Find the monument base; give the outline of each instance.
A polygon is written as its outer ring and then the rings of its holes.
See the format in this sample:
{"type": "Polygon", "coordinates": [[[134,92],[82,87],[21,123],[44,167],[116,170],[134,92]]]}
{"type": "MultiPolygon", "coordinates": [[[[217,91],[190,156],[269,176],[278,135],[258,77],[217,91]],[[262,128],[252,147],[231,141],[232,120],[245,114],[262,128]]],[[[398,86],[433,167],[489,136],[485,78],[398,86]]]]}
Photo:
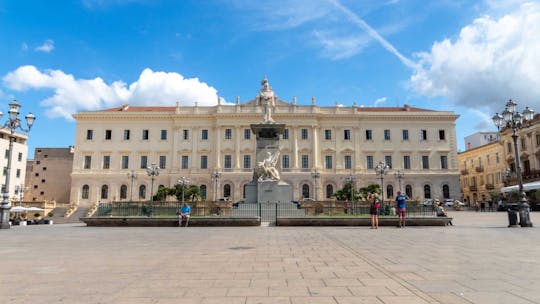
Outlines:
{"type": "Polygon", "coordinates": [[[261,203],[266,202],[272,202],[276,203],[281,202],[290,202],[292,198],[291,187],[290,185],[282,181],[275,181],[269,180],[267,181],[262,181],[258,182],[257,201],[261,203]]]}

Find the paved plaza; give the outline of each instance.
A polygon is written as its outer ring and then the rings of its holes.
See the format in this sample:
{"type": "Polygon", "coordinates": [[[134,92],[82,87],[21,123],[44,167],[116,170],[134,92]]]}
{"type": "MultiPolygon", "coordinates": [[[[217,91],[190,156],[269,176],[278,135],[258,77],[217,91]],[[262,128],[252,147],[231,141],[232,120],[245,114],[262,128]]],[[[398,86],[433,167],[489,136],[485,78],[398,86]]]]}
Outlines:
{"type": "Polygon", "coordinates": [[[407,227],[403,229],[384,227],[374,230],[364,227],[218,227],[108,228],[79,225],[27,226],[0,231],[1,244],[0,303],[197,303],[244,304],[267,303],[340,303],[400,303],[540,303],[540,215],[532,213],[533,228],[507,228],[507,213],[452,212],[454,227],[407,227]]]}

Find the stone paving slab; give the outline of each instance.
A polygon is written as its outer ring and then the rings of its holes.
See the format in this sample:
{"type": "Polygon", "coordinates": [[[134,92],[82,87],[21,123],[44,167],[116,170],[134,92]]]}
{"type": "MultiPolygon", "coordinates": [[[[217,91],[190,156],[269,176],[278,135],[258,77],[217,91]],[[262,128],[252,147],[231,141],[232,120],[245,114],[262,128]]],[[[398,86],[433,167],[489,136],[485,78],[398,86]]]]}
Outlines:
{"type": "MultiPolygon", "coordinates": [[[[507,213],[452,212],[454,227],[407,227],[403,229],[388,227],[372,230],[365,227],[135,227],[86,227],[79,224],[15,227],[8,230],[0,230],[2,263],[0,275],[0,303],[150,303],[154,304],[175,303],[265,304],[328,303],[336,304],[359,303],[387,304],[426,303],[540,303],[540,228],[507,228],[507,213]]],[[[531,213],[533,223],[540,227],[540,215],[531,213]]]]}

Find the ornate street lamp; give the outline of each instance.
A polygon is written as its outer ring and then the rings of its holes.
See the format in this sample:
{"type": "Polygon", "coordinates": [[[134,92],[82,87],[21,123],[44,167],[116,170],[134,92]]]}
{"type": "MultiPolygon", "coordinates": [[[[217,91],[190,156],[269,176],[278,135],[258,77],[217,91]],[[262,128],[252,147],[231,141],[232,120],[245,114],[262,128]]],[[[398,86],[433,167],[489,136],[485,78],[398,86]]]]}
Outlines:
{"type": "MultiPolygon", "coordinates": [[[[8,119],[2,128],[9,130],[9,145],[6,175],[5,188],[3,195],[3,200],[0,205],[0,229],[9,229],[10,227],[9,223],[10,205],[10,183],[11,167],[13,147],[13,142],[17,139],[14,135],[15,131],[18,129],[26,133],[29,132],[36,118],[32,113],[27,114],[25,117],[27,128],[23,127],[19,118],[19,111],[21,106],[15,99],[9,104],[8,119]]],[[[0,112],[0,118],[4,115],[0,112]]]]}
{"type": "Polygon", "coordinates": [[[150,195],[151,203],[151,209],[149,215],[150,217],[153,212],[153,195],[154,181],[155,177],[159,175],[160,170],[159,166],[154,163],[152,163],[151,166],[146,168],[147,173],[151,178],[151,191],[150,195]]]}
{"type": "Polygon", "coordinates": [[[128,178],[132,179],[131,180],[130,198],[130,202],[132,202],[133,187],[134,179],[136,179],[137,176],[135,171],[133,170],[131,170],[131,171],[127,173],[128,178]]]}
{"type": "Polygon", "coordinates": [[[402,187],[402,183],[401,182],[404,176],[404,173],[402,171],[398,170],[394,173],[395,178],[398,180],[399,190],[399,191],[403,191],[402,187]]]}
{"type": "Polygon", "coordinates": [[[346,182],[351,184],[351,203],[354,199],[354,195],[356,180],[356,176],[352,174],[350,174],[346,177],[345,178],[346,182]]]}
{"type": "Polygon", "coordinates": [[[211,175],[211,177],[214,183],[214,203],[217,199],[217,192],[219,180],[221,176],[221,172],[217,171],[219,170],[214,170],[214,171],[211,175]]]}
{"type": "Polygon", "coordinates": [[[318,183],[317,181],[319,177],[320,179],[320,173],[316,170],[318,169],[314,169],[311,173],[311,175],[314,180],[314,200],[317,201],[318,201],[317,194],[318,187],[318,183]]]}
{"type": "Polygon", "coordinates": [[[523,189],[523,184],[521,170],[520,158],[517,141],[518,139],[517,130],[524,128],[529,127],[530,123],[534,116],[534,111],[527,107],[525,109],[522,113],[516,112],[516,108],[517,104],[510,99],[505,105],[505,109],[502,113],[502,115],[497,113],[493,116],[492,120],[500,132],[501,129],[511,129],[514,146],[516,172],[519,188],[520,197],[519,204],[520,227],[532,227],[532,223],[529,216],[530,208],[525,192],[523,189]]]}
{"type": "Polygon", "coordinates": [[[181,186],[182,194],[182,204],[184,201],[184,191],[186,186],[190,184],[190,180],[184,176],[179,179],[178,178],[177,184],[181,186]]]}
{"type": "Polygon", "coordinates": [[[389,170],[389,166],[382,161],[380,161],[374,169],[377,175],[381,182],[381,200],[384,204],[384,175],[386,175],[387,174],[389,170]]]}

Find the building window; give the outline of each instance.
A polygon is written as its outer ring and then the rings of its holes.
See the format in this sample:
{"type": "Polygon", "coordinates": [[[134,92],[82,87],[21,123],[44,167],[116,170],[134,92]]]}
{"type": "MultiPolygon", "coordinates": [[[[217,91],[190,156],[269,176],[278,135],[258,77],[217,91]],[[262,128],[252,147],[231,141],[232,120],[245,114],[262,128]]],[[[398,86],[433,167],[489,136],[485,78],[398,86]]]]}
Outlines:
{"type": "Polygon", "coordinates": [[[384,132],[384,140],[388,141],[389,140],[391,139],[390,132],[390,130],[389,129],[385,129],[384,132]]]}
{"type": "Polygon", "coordinates": [[[144,155],[143,154],[140,158],[140,167],[141,169],[145,169],[149,166],[147,165],[148,163],[148,157],[144,155]]]}
{"type": "Polygon", "coordinates": [[[325,140],[330,140],[332,139],[331,130],[329,129],[325,129],[325,140]]]}
{"type": "Polygon", "coordinates": [[[388,164],[388,166],[391,170],[392,166],[392,156],[385,156],[384,159],[385,157],[385,162],[387,166],[388,164]]]}
{"type": "Polygon", "coordinates": [[[422,156],[422,168],[425,169],[429,169],[429,157],[427,156],[422,156]]]}
{"type": "Polygon", "coordinates": [[[408,155],[404,155],[403,158],[403,168],[406,169],[410,169],[411,167],[410,160],[410,156],[408,155]]]}
{"type": "Polygon", "coordinates": [[[367,156],[366,157],[366,167],[367,169],[371,169],[375,168],[373,166],[373,156],[369,155],[367,156]]]}
{"type": "Polygon", "coordinates": [[[325,168],[328,169],[332,169],[332,156],[330,155],[326,155],[325,158],[325,168]]]}
{"type": "Polygon", "coordinates": [[[444,156],[444,155],[440,157],[441,165],[441,169],[448,169],[448,167],[447,156],[444,156]]]}
{"type": "Polygon", "coordinates": [[[444,199],[449,199],[450,197],[450,195],[449,186],[445,184],[442,188],[443,196],[444,199]]]}
{"type": "Polygon", "coordinates": [[[231,195],[231,186],[229,184],[225,184],[223,188],[223,196],[227,198],[229,198],[231,195]]]}
{"type": "Polygon", "coordinates": [[[310,192],[309,185],[305,184],[303,184],[302,187],[302,197],[305,198],[310,198],[310,192]]]}
{"type": "Polygon", "coordinates": [[[160,156],[159,157],[159,168],[162,169],[166,169],[166,156],[162,155],[160,156]]]}
{"type": "Polygon", "coordinates": [[[208,130],[206,129],[202,129],[201,132],[201,140],[208,140],[208,130]]]}
{"type": "Polygon", "coordinates": [[[230,140],[232,139],[232,129],[228,128],[226,129],[225,130],[225,139],[230,140]]]}
{"type": "Polygon", "coordinates": [[[161,130],[161,140],[167,140],[167,130],[161,130]]]}
{"type": "Polygon", "coordinates": [[[402,131],[402,138],[404,141],[408,141],[409,139],[409,134],[408,130],[404,129],[402,131]]]}
{"type": "Polygon", "coordinates": [[[282,137],[284,138],[282,139],[289,139],[289,129],[285,128],[287,129],[284,129],[282,137]]]}
{"type": "Polygon", "coordinates": [[[142,199],[146,199],[146,186],[144,185],[140,185],[139,188],[139,198],[142,199]]]}
{"type": "Polygon", "coordinates": [[[428,184],[424,185],[424,198],[429,199],[431,198],[431,189],[430,185],[426,185],[428,184]]]}
{"type": "Polygon", "coordinates": [[[249,129],[244,129],[244,139],[246,140],[250,140],[251,136],[251,130],[249,129]]]}
{"type": "Polygon", "coordinates": [[[496,153],[496,163],[498,164],[500,161],[499,153],[497,151],[496,153]]]}
{"type": "Polygon", "coordinates": [[[421,130],[420,131],[420,140],[422,141],[426,141],[427,139],[427,130],[423,129],[421,130]]]}
{"type": "Polygon", "coordinates": [[[282,155],[282,167],[283,169],[287,169],[290,168],[290,162],[289,155],[282,155]]]}
{"type": "Polygon", "coordinates": [[[405,193],[407,197],[412,198],[413,196],[412,190],[412,186],[410,185],[406,185],[405,188],[405,193]]]}
{"type": "Polygon", "coordinates": [[[244,155],[243,159],[244,169],[250,169],[251,167],[251,155],[244,155]]]}
{"type": "Polygon", "coordinates": [[[391,185],[387,185],[386,193],[386,197],[389,199],[393,197],[394,195],[393,186],[391,185]]]}
{"type": "Polygon", "coordinates": [[[112,130],[106,130],[105,133],[105,140],[111,140],[112,138],[112,130]]]}
{"type": "Polygon", "coordinates": [[[19,152],[18,155],[18,161],[21,162],[23,157],[23,154],[19,152]]]}
{"type": "Polygon", "coordinates": [[[144,129],[143,131],[142,129],[142,140],[148,140],[149,138],[149,131],[148,129],[144,129]]]}
{"type": "Polygon", "coordinates": [[[301,139],[303,140],[307,140],[308,138],[308,129],[304,128],[302,128],[301,131],[301,139]]]}
{"type": "Polygon", "coordinates": [[[526,140],[525,138],[521,138],[521,149],[525,150],[526,148],[526,140]]]}
{"type": "Polygon", "coordinates": [[[127,197],[127,187],[126,185],[122,185],[120,188],[120,199],[126,199],[127,197]]]}
{"type": "Polygon", "coordinates": [[[88,199],[89,197],[89,187],[88,185],[84,185],[82,188],[81,198],[84,199],[88,199]]]}
{"type": "Polygon", "coordinates": [[[536,134],[535,136],[536,140],[536,146],[540,146],[540,134],[536,134]]]}
{"type": "Polygon", "coordinates": [[[374,139],[372,137],[372,130],[366,130],[365,133],[365,138],[366,140],[370,140],[374,139]]]}
{"type": "Polygon", "coordinates": [[[88,131],[87,129],[86,138],[88,140],[92,140],[93,138],[93,130],[89,129],[88,131]]]}
{"type": "Polygon", "coordinates": [[[103,169],[109,169],[110,167],[110,157],[109,155],[105,155],[104,157],[103,155],[103,169]]]}
{"type": "Polygon", "coordinates": [[[181,168],[184,169],[188,169],[188,167],[189,157],[186,155],[182,155],[181,162],[181,168]]]}
{"type": "Polygon", "coordinates": [[[201,163],[200,165],[201,169],[207,169],[208,167],[208,156],[206,155],[202,155],[201,158],[201,163]]]}
{"type": "Polygon", "coordinates": [[[91,156],[86,155],[88,156],[84,156],[84,163],[83,168],[86,169],[90,169],[91,167],[91,156]]]}
{"type": "Polygon", "coordinates": [[[352,159],[351,155],[345,155],[344,158],[344,163],[345,169],[351,169],[352,167],[352,159]]]}
{"type": "Polygon", "coordinates": [[[130,130],[124,130],[123,137],[124,140],[130,140],[130,130]]]}
{"type": "Polygon", "coordinates": [[[121,168],[124,169],[128,169],[129,165],[129,156],[125,155],[123,155],[122,158],[121,168]]]}
{"type": "Polygon", "coordinates": [[[199,188],[201,198],[203,201],[206,200],[207,196],[207,186],[205,185],[201,185],[199,188]]]}
{"type": "Polygon", "coordinates": [[[445,140],[445,130],[439,130],[439,140],[445,140]]]}
{"type": "Polygon", "coordinates": [[[510,142],[508,142],[507,145],[507,151],[508,153],[512,153],[512,146],[510,142]]]}
{"type": "Polygon", "coordinates": [[[183,140],[189,140],[189,130],[185,129],[183,129],[182,136],[183,140]]]}
{"type": "Polygon", "coordinates": [[[326,187],[326,198],[328,199],[332,198],[333,194],[334,194],[333,189],[333,185],[329,184],[326,187]]]}
{"type": "Polygon", "coordinates": [[[232,167],[232,156],[230,155],[225,155],[224,158],[224,168],[229,169],[233,168],[232,167]]]}
{"type": "Polygon", "coordinates": [[[301,163],[302,169],[308,169],[309,167],[309,156],[307,155],[302,155],[301,158],[301,163]]]}
{"type": "Polygon", "coordinates": [[[347,129],[345,129],[344,132],[344,140],[351,140],[351,130],[347,129]]]}
{"type": "Polygon", "coordinates": [[[41,183],[45,183],[46,181],[47,180],[43,179],[42,178],[41,183]]]}
{"type": "Polygon", "coordinates": [[[102,185],[101,190],[101,199],[107,199],[108,197],[108,186],[106,185],[102,185]]]}
{"type": "Polygon", "coordinates": [[[20,178],[21,174],[21,169],[16,169],[16,177],[19,178],[20,178]]]}

